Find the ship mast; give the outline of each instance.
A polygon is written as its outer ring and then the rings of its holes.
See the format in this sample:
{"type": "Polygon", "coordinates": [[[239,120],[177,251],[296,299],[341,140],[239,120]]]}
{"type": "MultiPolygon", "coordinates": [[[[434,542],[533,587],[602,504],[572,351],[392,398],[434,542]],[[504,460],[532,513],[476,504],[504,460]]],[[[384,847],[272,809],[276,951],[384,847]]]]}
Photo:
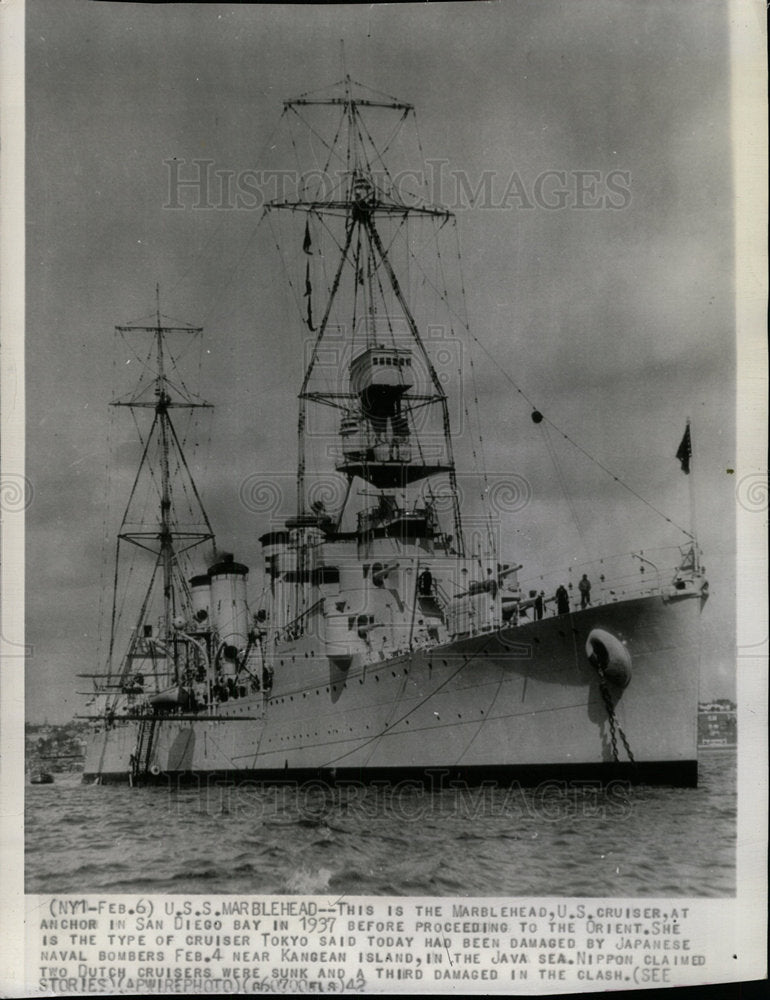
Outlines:
{"type": "MultiPolygon", "coordinates": [[[[151,325],[116,326],[116,331],[128,343],[135,336],[151,338],[152,348],[146,359],[154,358],[154,364],[142,363],[153,372],[149,381],[145,376],[128,396],[114,400],[110,405],[134,410],[149,409],[153,411],[152,423],[143,443],[143,451],[126,506],[117,538],[115,582],[109,652],[110,670],[116,637],[118,597],[117,590],[122,541],[152,552],[157,559],[141,606],[134,639],[139,640],[139,630],[147,614],[157,574],[160,569],[162,588],[162,608],[161,633],[166,645],[173,634],[172,620],[179,611],[176,600],[175,578],[181,571],[179,556],[189,549],[214,539],[214,534],[193,478],[171,415],[172,410],[212,409],[211,405],[189,392],[177,370],[175,357],[169,346],[169,337],[179,336],[186,342],[201,335],[202,327],[164,324],[160,308],[160,291],[156,284],[155,322],[151,325]],[[143,514],[137,512],[140,481],[144,479],[158,495],[157,521],[147,523],[143,514]],[[174,500],[174,480],[182,479],[182,491],[188,504],[184,525],[176,515],[174,500]]],[[[183,590],[186,583],[182,576],[178,583],[183,590]]],[[[122,672],[130,669],[127,659],[122,672]]]]}
{"type": "MultiPolygon", "coordinates": [[[[454,550],[464,557],[464,541],[446,394],[428,354],[419,329],[391,259],[392,242],[382,239],[381,225],[386,219],[404,225],[413,217],[427,218],[441,225],[454,218],[452,212],[414,198],[406,199],[394,183],[383,157],[400,127],[415,112],[412,105],[363,87],[347,74],[325,95],[306,94],[284,102],[284,115],[296,117],[327,149],[330,157],[344,163],[344,184],[336,186],[328,197],[312,198],[302,188],[295,198],[276,199],[265,206],[266,214],[276,210],[304,214],[307,244],[311,219],[344,220],[344,232],[337,244],[339,253],[319,326],[313,327],[308,309],[307,326],[316,336],[299,394],[296,526],[300,529],[309,519],[306,480],[307,403],[336,407],[347,415],[363,405],[365,420],[398,428],[392,435],[406,438],[408,420],[414,409],[434,405],[440,408],[444,456],[388,461],[369,451],[366,456],[337,465],[337,470],[347,476],[349,496],[352,480],[357,476],[378,489],[405,489],[411,483],[440,474],[448,476],[454,524],[454,550]],[[406,364],[397,348],[385,297],[386,291],[398,304],[408,336],[427,375],[428,391],[415,392],[409,384],[394,390],[389,400],[372,401],[353,389],[352,378],[349,392],[315,391],[310,385],[340,290],[347,279],[351,281],[355,338],[356,310],[359,300],[363,303],[363,330],[367,352],[376,348],[385,324],[393,344],[392,357],[381,359],[389,364],[406,364]],[[334,139],[328,143],[303,116],[314,108],[339,109],[342,116],[334,139]],[[398,117],[386,144],[378,146],[369,127],[371,115],[398,117]],[[385,306],[384,315],[377,315],[377,297],[385,306]]],[[[311,294],[310,267],[307,263],[306,296],[311,294]]]]}
{"type": "Polygon", "coordinates": [[[157,401],[155,410],[158,421],[161,443],[161,495],[160,512],[161,516],[159,536],[163,573],[164,620],[167,630],[172,617],[172,578],[173,540],[171,534],[169,519],[171,505],[168,434],[170,425],[170,419],[168,414],[169,398],[165,384],[163,337],[160,316],[159,285],[156,283],[156,323],[157,377],[155,391],[157,401]]]}

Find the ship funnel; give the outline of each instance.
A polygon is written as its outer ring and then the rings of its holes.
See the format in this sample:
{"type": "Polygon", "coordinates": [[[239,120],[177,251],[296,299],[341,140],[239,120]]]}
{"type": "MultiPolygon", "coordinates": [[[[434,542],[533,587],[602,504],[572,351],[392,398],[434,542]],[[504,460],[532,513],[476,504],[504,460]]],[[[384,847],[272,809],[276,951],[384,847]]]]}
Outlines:
{"type": "Polygon", "coordinates": [[[220,641],[228,647],[242,648],[248,643],[249,616],[246,600],[246,578],[248,574],[248,567],[234,561],[232,554],[224,554],[218,563],[209,568],[208,577],[210,581],[210,613],[213,625],[218,633],[220,641]]]}
{"type": "Polygon", "coordinates": [[[210,579],[208,574],[200,574],[193,577],[189,580],[193,617],[196,623],[203,626],[208,624],[210,616],[210,579]]]}

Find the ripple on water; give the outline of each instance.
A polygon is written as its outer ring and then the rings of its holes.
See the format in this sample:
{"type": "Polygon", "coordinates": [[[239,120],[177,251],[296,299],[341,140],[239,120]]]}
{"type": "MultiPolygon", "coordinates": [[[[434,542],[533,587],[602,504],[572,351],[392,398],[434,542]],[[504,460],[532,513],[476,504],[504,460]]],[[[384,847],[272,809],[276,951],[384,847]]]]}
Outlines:
{"type": "Polygon", "coordinates": [[[239,789],[218,798],[191,792],[60,784],[55,798],[32,787],[26,798],[26,883],[28,892],[103,891],[237,891],[414,895],[558,895],[729,896],[735,892],[735,754],[725,753],[704,758],[699,789],[636,788],[623,803],[602,796],[559,800],[567,815],[538,812],[537,797],[520,789],[473,796],[440,791],[411,797],[374,795],[302,799],[296,791],[278,794],[239,789]]]}

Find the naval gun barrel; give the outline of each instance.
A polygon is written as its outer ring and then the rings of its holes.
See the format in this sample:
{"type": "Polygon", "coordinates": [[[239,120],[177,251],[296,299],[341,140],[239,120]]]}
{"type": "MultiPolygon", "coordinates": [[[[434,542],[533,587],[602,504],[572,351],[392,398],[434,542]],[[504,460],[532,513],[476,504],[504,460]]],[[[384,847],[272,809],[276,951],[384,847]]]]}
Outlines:
{"type": "Polygon", "coordinates": [[[395,571],[400,565],[398,561],[395,561],[373,571],[372,576],[373,583],[377,586],[382,586],[389,574],[391,572],[395,571]]]}

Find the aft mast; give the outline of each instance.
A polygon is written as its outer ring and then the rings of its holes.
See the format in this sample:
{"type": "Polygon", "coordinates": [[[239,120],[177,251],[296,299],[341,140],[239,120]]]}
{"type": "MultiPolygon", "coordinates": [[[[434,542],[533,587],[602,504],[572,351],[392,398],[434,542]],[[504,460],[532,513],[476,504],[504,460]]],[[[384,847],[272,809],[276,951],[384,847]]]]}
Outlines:
{"type": "MultiPolygon", "coordinates": [[[[177,368],[175,354],[168,343],[172,337],[181,338],[185,347],[202,333],[202,327],[164,323],[160,308],[160,291],[156,285],[155,324],[118,326],[115,331],[133,347],[135,338],[151,342],[145,369],[150,369],[150,379],[145,376],[128,396],[114,400],[111,406],[153,411],[152,423],[145,437],[142,433],[143,451],[118,532],[115,566],[115,578],[109,652],[109,674],[114,675],[112,664],[118,624],[118,591],[122,543],[127,543],[152,552],[156,558],[128,652],[120,668],[120,680],[124,681],[131,671],[136,648],[150,637],[152,626],[146,622],[159,569],[162,591],[162,609],[156,645],[166,658],[174,650],[174,618],[186,609],[180,607],[179,594],[188,594],[188,587],[179,558],[185,551],[214,539],[214,534],[183,451],[183,446],[172,419],[172,410],[212,409],[211,405],[188,390],[177,368]],[[142,481],[150,491],[156,493],[157,513],[154,523],[138,510],[142,481]],[[174,486],[180,486],[187,507],[183,518],[175,503],[174,486]]],[[[166,671],[166,681],[177,682],[172,663],[166,671]]]]}

